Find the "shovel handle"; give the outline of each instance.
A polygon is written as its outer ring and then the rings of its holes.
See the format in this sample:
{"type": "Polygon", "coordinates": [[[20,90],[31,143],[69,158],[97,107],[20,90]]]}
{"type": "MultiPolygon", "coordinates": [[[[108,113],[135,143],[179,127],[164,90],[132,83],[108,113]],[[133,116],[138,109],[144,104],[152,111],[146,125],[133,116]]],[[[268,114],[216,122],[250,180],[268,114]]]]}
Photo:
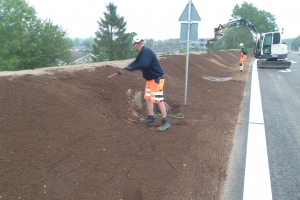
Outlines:
{"type": "Polygon", "coordinates": [[[113,74],[107,77],[108,78],[110,78],[118,74],[119,73],[114,73],[116,74],[113,74]]]}

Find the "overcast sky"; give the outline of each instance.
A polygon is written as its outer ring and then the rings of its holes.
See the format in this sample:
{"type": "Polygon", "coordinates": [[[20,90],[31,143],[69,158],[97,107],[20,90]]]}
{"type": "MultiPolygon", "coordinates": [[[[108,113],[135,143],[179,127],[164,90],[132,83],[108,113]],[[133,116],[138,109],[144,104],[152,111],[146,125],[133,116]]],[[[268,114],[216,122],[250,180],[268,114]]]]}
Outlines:
{"type": "MultiPolygon", "coordinates": [[[[156,40],[161,39],[180,38],[180,23],[178,20],[189,0],[83,0],[27,0],[28,4],[34,7],[37,13],[38,17],[43,19],[48,18],[68,32],[68,37],[75,38],[77,37],[82,38],[95,37],[95,33],[99,27],[97,22],[100,18],[104,18],[102,13],[107,11],[105,6],[112,2],[117,6],[117,13],[124,18],[127,23],[127,32],[135,32],[145,38],[152,38],[156,40]]],[[[227,23],[231,16],[233,8],[236,4],[241,5],[245,0],[193,0],[194,5],[201,18],[198,27],[198,38],[209,38],[213,37],[213,29],[220,24],[227,23]]],[[[284,28],[283,38],[293,38],[300,35],[300,27],[298,24],[299,10],[295,0],[276,1],[264,0],[250,0],[245,2],[251,3],[260,10],[264,10],[276,16],[276,21],[279,28],[284,28]]]]}

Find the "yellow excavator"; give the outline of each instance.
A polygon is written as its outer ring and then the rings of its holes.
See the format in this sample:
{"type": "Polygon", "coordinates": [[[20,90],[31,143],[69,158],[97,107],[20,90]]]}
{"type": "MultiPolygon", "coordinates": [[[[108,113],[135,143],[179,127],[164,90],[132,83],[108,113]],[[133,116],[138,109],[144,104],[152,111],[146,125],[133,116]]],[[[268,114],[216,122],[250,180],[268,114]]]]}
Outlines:
{"type": "Polygon", "coordinates": [[[286,44],[281,44],[281,37],[282,33],[277,31],[278,32],[272,32],[264,33],[260,34],[257,30],[248,20],[244,19],[238,19],[240,20],[231,21],[225,24],[221,24],[216,28],[214,28],[214,38],[208,40],[206,45],[207,49],[210,42],[219,40],[224,34],[226,30],[236,26],[238,27],[241,25],[245,26],[252,35],[253,36],[254,44],[253,49],[254,47],[254,57],[258,59],[257,63],[258,67],[263,68],[279,68],[286,69],[291,67],[291,61],[287,60],[288,52],[288,48],[286,44]]]}

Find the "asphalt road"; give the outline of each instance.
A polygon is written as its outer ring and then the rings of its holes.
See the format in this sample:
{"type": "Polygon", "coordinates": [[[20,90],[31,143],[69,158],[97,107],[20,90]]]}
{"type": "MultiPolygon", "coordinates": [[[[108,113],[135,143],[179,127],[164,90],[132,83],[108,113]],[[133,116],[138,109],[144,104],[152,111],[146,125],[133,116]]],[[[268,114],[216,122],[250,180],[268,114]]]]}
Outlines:
{"type": "MultiPolygon", "coordinates": [[[[270,174],[271,184],[273,200],[300,200],[300,55],[293,51],[289,56],[289,60],[295,61],[289,70],[271,69],[258,69],[258,73],[260,86],[262,106],[263,112],[270,174]]],[[[228,175],[222,195],[222,200],[242,200],[245,174],[245,166],[249,115],[249,111],[252,70],[249,73],[249,77],[244,94],[244,98],[236,131],[236,135],[231,157],[230,159],[228,175]]]]}
{"type": "Polygon", "coordinates": [[[289,60],[296,61],[289,70],[259,69],[258,72],[260,84],[263,111],[264,115],[265,129],[267,145],[272,192],[274,200],[300,200],[300,55],[292,52],[289,56],[289,60]]]}

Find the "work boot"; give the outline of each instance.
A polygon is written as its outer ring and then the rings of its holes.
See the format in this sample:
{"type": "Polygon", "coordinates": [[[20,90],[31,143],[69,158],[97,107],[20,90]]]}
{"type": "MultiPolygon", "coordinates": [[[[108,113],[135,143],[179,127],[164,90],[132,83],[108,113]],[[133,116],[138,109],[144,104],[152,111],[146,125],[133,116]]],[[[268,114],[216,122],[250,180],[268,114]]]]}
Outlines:
{"type": "Polygon", "coordinates": [[[243,73],[243,70],[240,70],[240,73],[243,73]]]}
{"type": "Polygon", "coordinates": [[[155,120],[154,116],[150,115],[149,115],[147,119],[143,118],[140,118],[140,122],[146,124],[151,125],[155,125],[155,120]]]}
{"type": "Polygon", "coordinates": [[[160,132],[164,131],[170,127],[170,124],[167,117],[166,118],[162,118],[161,120],[162,124],[161,126],[157,128],[157,131],[161,131],[160,132]]]}

